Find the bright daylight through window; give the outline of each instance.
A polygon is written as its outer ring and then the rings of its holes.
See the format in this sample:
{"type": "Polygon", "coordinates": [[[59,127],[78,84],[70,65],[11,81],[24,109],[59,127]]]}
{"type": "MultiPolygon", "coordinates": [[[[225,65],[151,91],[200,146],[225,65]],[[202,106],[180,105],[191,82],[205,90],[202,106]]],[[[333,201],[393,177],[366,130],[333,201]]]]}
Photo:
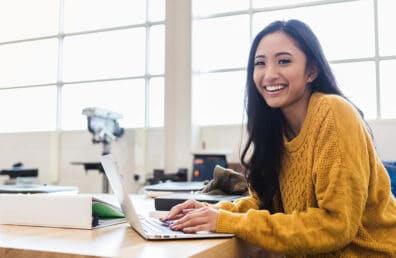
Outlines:
{"type": "MultiPolygon", "coordinates": [[[[0,70],[0,114],[3,119],[16,121],[13,117],[24,117],[24,122],[1,123],[0,132],[68,130],[86,129],[86,118],[81,114],[83,107],[98,106],[123,114],[122,126],[127,128],[146,127],[160,127],[164,126],[165,60],[165,0],[133,0],[104,1],[88,0],[81,1],[65,0],[5,0],[0,2],[0,70]]],[[[394,32],[396,1],[390,0],[283,0],[276,1],[247,0],[192,0],[192,61],[191,106],[193,123],[201,126],[239,124],[244,121],[244,88],[248,49],[255,34],[268,23],[276,19],[298,18],[310,25],[319,38],[342,90],[364,112],[367,119],[396,118],[396,110],[393,103],[396,91],[393,85],[393,74],[396,69],[396,40],[394,32]]]]}
{"type": "Polygon", "coordinates": [[[249,7],[249,1],[241,0],[230,1],[224,0],[193,0],[193,44],[192,48],[193,64],[193,120],[196,125],[239,124],[243,121],[243,92],[249,45],[255,35],[270,22],[277,19],[285,20],[295,18],[303,21],[310,25],[321,42],[326,55],[330,62],[339,84],[344,93],[364,112],[367,119],[388,118],[396,118],[396,110],[393,104],[396,91],[392,84],[392,71],[396,71],[396,40],[393,34],[393,26],[396,22],[396,18],[393,13],[396,8],[396,2],[392,0],[347,0],[343,1],[319,0],[292,0],[270,1],[253,0],[249,7]],[[201,107],[204,102],[206,107],[201,107]]]}
{"type": "Polygon", "coordinates": [[[82,1],[64,0],[6,0],[0,2],[0,24],[2,32],[0,36],[0,68],[2,72],[0,79],[0,114],[3,119],[18,121],[12,117],[24,117],[21,122],[1,123],[0,132],[63,130],[86,129],[86,117],[82,115],[83,108],[96,106],[111,110],[123,115],[122,124],[125,128],[163,126],[164,112],[164,61],[165,39],[165,0],[130,0],[106,1],[86,0],[82,1]]]}

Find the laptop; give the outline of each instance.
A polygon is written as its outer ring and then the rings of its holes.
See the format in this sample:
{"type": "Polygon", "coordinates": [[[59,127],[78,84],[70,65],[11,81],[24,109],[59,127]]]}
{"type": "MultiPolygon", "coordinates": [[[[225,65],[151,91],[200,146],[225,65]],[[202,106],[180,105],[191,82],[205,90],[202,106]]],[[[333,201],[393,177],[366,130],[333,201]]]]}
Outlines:
{"type": "Polygon", "coordinates": [[[160,183],[152,185],[148,185],[144,187],[145,192],[146,191],[156,191],[175,192],[183,192],[200,191],[205,187],[205,183],[203,182],[163,182],[165,183],[160,183]]]}
{"type": "Polygon", "coordinates": [[[63,186],[51,185],[29,184],[19,184],[15,185],[0,185],[0,193],[21,193],[25,194],[44,193],[60,193],[64,194],[69,193],[78,193],[79,191],[78,187],[72,186],[63,186]]]}
{"type": "Polygon", "coordinates": [[[111,154],[106,154],[101,157],[101,161],[105,174],[114,193],[120,205],[122,211],[125,215],[132,228],[142,236],[143,238],[152,240],[171,239],[187,239],[210,238],[216,238],[233,237],[235,234],[223,234],[204,231],[193,233],[186,233],[179,231],[174,231],[169,228],[170,223],[164,223],[157,219],[151,218],[152,217],[138,215],[135,209],[132,201],[129,197],[127,189],[118,171],[118,168],[111,154]]]}

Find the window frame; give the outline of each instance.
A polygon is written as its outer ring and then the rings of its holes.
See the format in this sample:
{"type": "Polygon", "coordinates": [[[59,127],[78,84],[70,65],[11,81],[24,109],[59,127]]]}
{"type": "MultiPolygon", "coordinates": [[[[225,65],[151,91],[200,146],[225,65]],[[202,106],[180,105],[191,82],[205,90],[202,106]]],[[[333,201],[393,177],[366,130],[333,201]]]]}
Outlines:
{"type": "MultiPolygon", "coordinates": [[[[28,42],[33,42],[45,39],[58,39],[57,68],[56,81],[48,83],[36,84],[23,84],[0,87],[0,94],[2,90],[16,90],[24,88],[34,88],[51,86],[56,87],[56,104],[56,119],[55,131],[70,129],[62,129],[62,89],[64,85],[83,83],[102,82],[136,79],[144,79],[145,83],[145,93],[144,128],[151,128],[149,115],[150,115],[149,105],[150,95],[150,80],[154,78],[165,78],[165,68],[162,73],[150,74],[150,32],[151,28],[158,25],[163,25],[165,29],[165,15],[163,20],[150,21],[151,15],[149,8],[153,6],[151,2],[153,0],[146,0],[146,5],[145,22],[137,24],[133,24],[124,26],[120,26],[108,27],[100,29],[80,31],[68,33],[64,33],[63,29],[64,25],[64,0],[59,0],[58,21],[58,32],[57,34],[6,41],[0,42],[0,46],[28,42]],[[65,82],[62,75],[63,65],[63,43],[65,38],[81,35],[86,35],[111,31],[131,29],[132,28],[145,28],[145,53],[144,74],[136,76],[118,77],[109,77],[101,79],[70,81],[65,82]]],[[[48,129],[48,131],[53,131],[52,129],[48,129]]],[[[162,126],[165,124],[162,121],[162,126]]],[[[165,66],[165,59],[164,61],[164,68],[165,66]]]]}

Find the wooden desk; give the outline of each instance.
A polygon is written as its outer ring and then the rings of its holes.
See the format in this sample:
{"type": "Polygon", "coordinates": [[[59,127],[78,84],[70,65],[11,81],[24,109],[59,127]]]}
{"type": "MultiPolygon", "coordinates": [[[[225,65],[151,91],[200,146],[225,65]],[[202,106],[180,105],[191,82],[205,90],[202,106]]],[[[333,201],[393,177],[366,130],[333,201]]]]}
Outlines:
{"type": "MultiPolygon", "coordinates": [[[[71,257],[75,258],[92,257],[137,257],[141,258],[148,257],[172,258],[191,257],[213,257],[217,258],[226,257],[244,257],[245,245],[242,241],[235,238],[191,240],[169,240],[151,241],[145,240],[126,223],[93,230],[69,229],[38,227],[0,225],[0,257],[6,258],[10,257],[59,258],[71,257]]],[[[147,212],[154,209],[153,201],[140,196],[132,196],[134,202],[140,212],[142,208],[147,212]]]]}

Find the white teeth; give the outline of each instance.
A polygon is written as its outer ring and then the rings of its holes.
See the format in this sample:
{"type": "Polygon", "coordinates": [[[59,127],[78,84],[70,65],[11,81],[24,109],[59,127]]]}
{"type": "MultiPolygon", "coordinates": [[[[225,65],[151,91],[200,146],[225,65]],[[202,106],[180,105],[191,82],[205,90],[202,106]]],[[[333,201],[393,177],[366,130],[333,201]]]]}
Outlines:
{"type": "Polygon", "coordinates": [[[283,85],[272,85],[270,86],[265,86],[264,88],[268,91],[272,92],[281,90],[282,89],[286,87],[283,85]]]}

